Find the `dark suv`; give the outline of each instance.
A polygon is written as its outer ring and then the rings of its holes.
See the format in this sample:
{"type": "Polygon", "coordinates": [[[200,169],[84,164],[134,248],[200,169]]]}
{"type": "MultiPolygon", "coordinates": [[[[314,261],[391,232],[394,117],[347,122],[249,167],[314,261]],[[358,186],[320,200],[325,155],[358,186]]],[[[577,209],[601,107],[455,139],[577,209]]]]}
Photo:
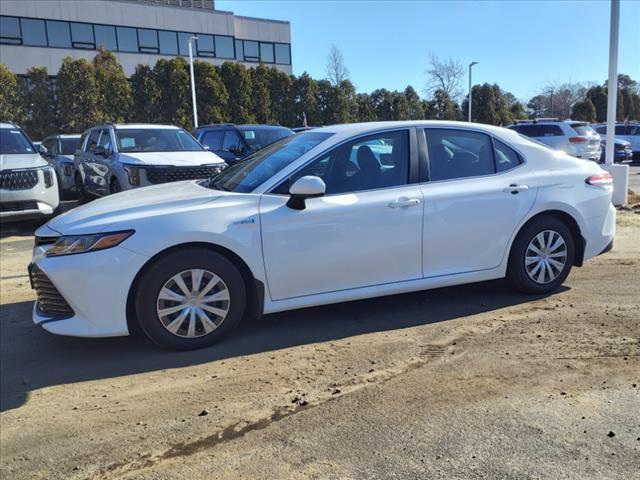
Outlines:
{"type": "Polygon", "coordinates": [[[223,159],[227,164],[232,165],[258,150],[280,139],[295,134],[290,128],[274,125],[250,125],[216,124],[198,127],[194,133],[197,140],[208,149],[223,159]]]}

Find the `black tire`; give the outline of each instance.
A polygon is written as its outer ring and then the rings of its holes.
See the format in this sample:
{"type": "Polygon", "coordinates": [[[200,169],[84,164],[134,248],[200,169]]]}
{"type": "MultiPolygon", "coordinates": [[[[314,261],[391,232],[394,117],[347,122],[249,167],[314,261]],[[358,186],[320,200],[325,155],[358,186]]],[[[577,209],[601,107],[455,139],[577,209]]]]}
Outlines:
{"type": "Polygon", "coordinates": [[[80,173],[76,172],[74,177],[74,181],[77,195],[78,203],[81,204],[87,203],[90,199],[86,191],[85,186],[80,173]]]}
{"type": "Polygon", "coordinates": [[[222,255],[208,249],[199,247],[189,247],[181,250],[177,250],[162,257],[150,266],[139,279],[137,291],[135,297],[135,310],[139,325],[146,336],[159,346],[170,349],[179,350],[193,350],[211,346],[236,327],[242,319],[246,305],[246,288],[242,275],[231,261],[222,255]],[[160,319],[156,308],[160,291],[173,276],[190,269],[202,269],[214,273],[221,278],[227,288],[229,295],[228,311],[225,318],[212,332],[193,338],[188,338],[174,334],[165,327],[160,319]]]}
{"type": "MultiPolygon", "coordinates": [[[[571,270],[575,256],[575,241],[569,228],[560,220],[551,216],[544,216],[535,219],[523,227],[516,237],[511,249],[507,272],[507,279],[513,288],[523,293],[537,295],[552,293],[565,281],[571,270]],[[528,248],[533,239],[539,234],[550,230],[561,236],[565,243],[565,250],[566,254],[564,258],[564,266],[552,281],[550,274],[543,274],[543,279],[546,283],[534,281],[528,272],[525,263],[528,248]]],[[[535,269],[535,262],[530,268],[535,269]]]]}
{"type": "Polygon", "coordinates": [[[117,178],[113,177],[110,183],[110,194],[113,194],[118,193],[122,191],[122,188],[117,178]]]}

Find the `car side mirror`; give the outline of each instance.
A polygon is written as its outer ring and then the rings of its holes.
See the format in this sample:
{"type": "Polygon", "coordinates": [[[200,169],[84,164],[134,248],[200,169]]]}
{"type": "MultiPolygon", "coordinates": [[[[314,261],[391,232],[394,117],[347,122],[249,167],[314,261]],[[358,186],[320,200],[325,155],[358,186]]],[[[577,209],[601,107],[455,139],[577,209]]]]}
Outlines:
{"type": "Polygon", "coordinates": [[[208,151],[211,151],[211,147],[208,145],[203,145],[203,148],[208,151]]]}
{"type": "Polygon", "coordinates": [[[303,210],[306,208],[306,204],[305,200],[309,198],[314,198],[324,196],[326,191],[326,186],[324,182],[320,177],[314,176],[304,176],[297,180],[289,189],[290,197],[286,205],[292,209],[299,210],[303,210]]]}
{"type": "Polygon", "coordinates": [[[49,155],[47,148],[43,145],[37,145],[36,148],[37,152],[41,155],[46,157],[50,156],[49,155]]]}

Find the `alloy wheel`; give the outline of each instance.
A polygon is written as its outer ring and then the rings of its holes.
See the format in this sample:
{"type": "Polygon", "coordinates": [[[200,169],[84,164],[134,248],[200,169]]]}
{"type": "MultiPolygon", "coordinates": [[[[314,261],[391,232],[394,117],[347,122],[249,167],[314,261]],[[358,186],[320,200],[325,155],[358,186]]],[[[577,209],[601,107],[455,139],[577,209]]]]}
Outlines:
{"type": "Polygon", "coordinates": [[[563,237],[557,232],[553,230],[544,230],[533,237],[527,247],[525,254],[525,269],[530,279],[539,284],[547,284],[553,281],[564,271],[567,260],[567,246],[563,237]]]}
{"type": "Polygon", "coordinates": [[[158,293],[156,303],[156,310],[158,318],[166,330],[179,337],[188,338],[197,338],[207,335],[219,327],[227,316],[230,306],[230,297],[228,288],[224,281],[215,273],[202,269],[189,269],[172,276],[163,286],[158,293]]]}

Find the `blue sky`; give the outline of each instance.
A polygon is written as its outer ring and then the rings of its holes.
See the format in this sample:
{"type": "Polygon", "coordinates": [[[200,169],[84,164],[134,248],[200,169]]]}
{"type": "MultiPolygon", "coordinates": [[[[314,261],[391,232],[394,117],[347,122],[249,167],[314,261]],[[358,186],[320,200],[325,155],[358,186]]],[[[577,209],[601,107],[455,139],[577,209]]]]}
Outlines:
{"type": "MultiPolygon", "coordinates": [[[[315,78],[324,78],[327,55],[332,42],[342,50],[352,80],[359,91],[369,92],[377,88],[402,89],[410,83],[421,95],[426,81],[425,71],[430,51],[440,56],[457,58],[465,65],[474,60],[480,63],[474,67],[474,83],[495,82],[521,99],[527,99],[550,83],[604,81],[608,76],[609,2],[605,0],[581,1],[345,1],[283,1],[215,0],[216,8],[244,15],[291,21],[293,68],[296,75],[306,71],[315,78]]],[[[618,70],[640,81],[640,0],[622,0],[621,7],[618,70]]]]}

